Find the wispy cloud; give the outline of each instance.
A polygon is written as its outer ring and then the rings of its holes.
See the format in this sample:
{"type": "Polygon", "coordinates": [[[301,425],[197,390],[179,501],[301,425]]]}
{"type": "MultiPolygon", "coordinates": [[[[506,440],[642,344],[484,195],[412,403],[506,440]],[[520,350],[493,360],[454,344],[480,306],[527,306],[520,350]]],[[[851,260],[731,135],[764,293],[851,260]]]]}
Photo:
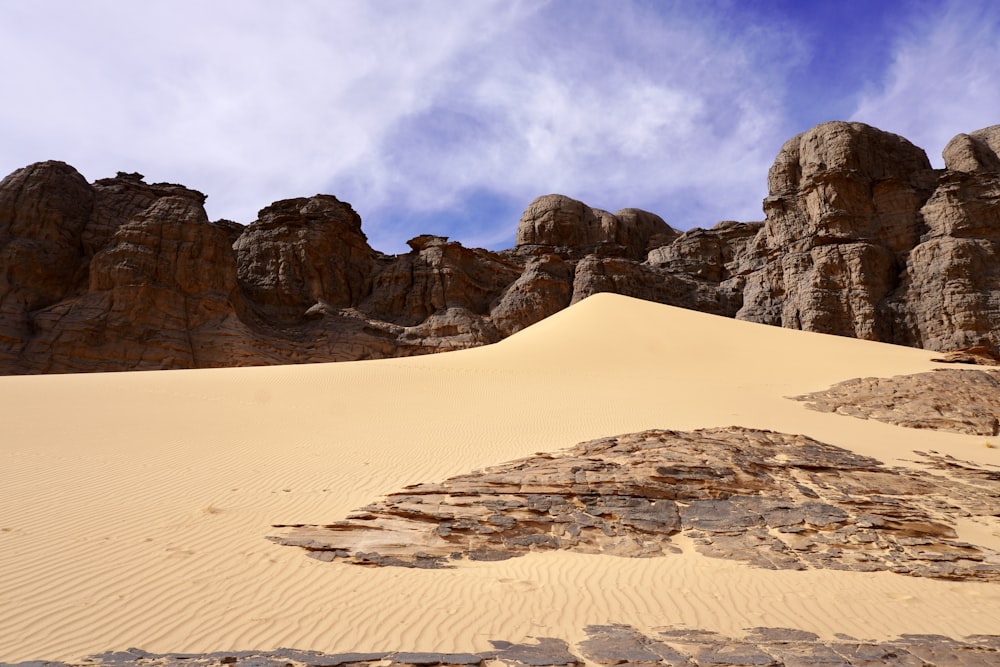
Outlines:
{"type": "Polygon", "coordinates": [[[925,3],[919,12],[913,13],[902,28],[894,45],[894,55],[884,86],[863,96],[854,115],[856,119],[902,135],[924,149],[935,166],[943,166],[940,153],[948,141],[959,132],[970,132],[1000,122],[1000,79],[997,75],[1000,56],[1000,7],[996,2],[954,1],[943,3],[925,3]]]}
{"type": "Polygon", "coordinates": [[[361,1],[275,3],[252,1],[138,3],[113,0],[87,2],[40,0],[0,5],[0,59],[20,64],[5,76],[9,102],[0,107],[1,171],[8,172],[31,161],[53,158],[69,161],[91,179],[137,169],[153,180],[174,180],[207,192],[210,215],[250,222],[259,208],[279,198],[329,192],[355,204],[375,247],[398,252],[408,236],[424,231],[447,233],[467,244],[502,245],[512,240],[517,213],[536,195],[559,191],[609,209],[635,205],[655,211],[677,226],[710,225],[723,218],[759,219],[767,168],[788,132],[783,89],[801,51],[788,35],[760,22],[745,28],[723,11],[696,12],[692,3],[523,2],[361,1]],[[440,230],[421,227],[436,220],[440,230]]]}

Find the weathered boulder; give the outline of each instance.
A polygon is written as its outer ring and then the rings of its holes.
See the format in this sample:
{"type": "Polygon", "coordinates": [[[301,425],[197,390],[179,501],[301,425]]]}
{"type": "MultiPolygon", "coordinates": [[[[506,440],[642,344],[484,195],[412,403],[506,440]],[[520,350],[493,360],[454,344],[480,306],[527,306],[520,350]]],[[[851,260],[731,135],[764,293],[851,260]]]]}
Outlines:
{"type": "Polygon", "coordinates": [[[82,238],[85,257],[89,259],[108,244],[119,227],[154,204],[160,197],[173,196],[187,197],[203,205],[206,198],[204,194],[177,184],[163,183],[146,184],[142,174],[119,172],[114,178],[99,179],[92,184],[94,195],[94,203],[89,220],[83,231],[82,238]]]}
{"type": "Polygon", "coordinates": [[[983,345],[995,352],[1000,350],[1000,253],[1000,170],[989,173],[981,166],[976,172],[948,171],[940,176],[936,189],[919,211],[927,228],[920,241],[908,254],[895,291],[886,302],[884,318],[892,328],[891,342],[938,350],[946,350],[983,345]]]}

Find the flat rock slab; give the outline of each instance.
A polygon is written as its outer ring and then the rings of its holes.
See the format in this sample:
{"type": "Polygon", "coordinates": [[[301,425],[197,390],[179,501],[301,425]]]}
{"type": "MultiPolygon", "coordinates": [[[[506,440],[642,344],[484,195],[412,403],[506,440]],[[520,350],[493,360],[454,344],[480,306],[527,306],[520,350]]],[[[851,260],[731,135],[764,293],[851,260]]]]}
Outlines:
{"type": "Polygon", "coordinates": [[[830,412],[865,419],[870,419],[912,428],[935,429],[985,436],[1000,435],[1000,374],[994,371],[966,369],[941,369],[928,372],[884,378],[856,378],[839,383],[826,390],[795,397],[792,399],[807,402],[807,407],[822,412],[830,412]]]}
{"type": "Polygon", "coordinates": [[[659,557],[678,552],[670,537],[683,533],[707,556],[735,559],[770,569],[830,568],[865,571],[886,571],[945,579],[1000,581],[1000,555],[986,547],[958,541],[954,526],[958,516],[1000,526],[995,509],[1000,503],[1000,474],[928,452],[924,462],[942,473],[888,467],[876,460],[799,435],[733,427],[688,432],[654,430],[585,442],[564,452],[538,455],[436,483],[417,484],[361,509],[345,520],[323,525],[283,525],[284,531],[270,539],[282,544],[304,548],[314,557],[370,566],[447,568],[457,560],[499,560],[551,549],[631,557],[659,557]]]}
{"type": "Polygon", "coordinates": [[[735,638],[704,630],[685,628],[660,628],[647,635],[628,625],[587,626],[586,637],[575,649],[561,639],[539,638],[533,643],[491,642],[495,649],[478,653],[431,653],[381,652],[329,654],[291,649],[262,652],[247,651],[198,654],[153,654],[137,649],[95,655],[76,662],[44,662],[0,663],[0,667],[191,667],[231,665],[235,667],[417,667],[501,665],[542,667],[586,664],[617,665],[715,666],[720,667],[753,666],[794,667],[817,666],[855,667],[890,664],[895,665],[973,667],[1000,664],[1000,636],[974,636],[960,640],[936,635],[906,635],[890,641],[878,642],[851,639],[823,640],[811,633],[784,628],[752,628],[743,637],[735,638]]]}

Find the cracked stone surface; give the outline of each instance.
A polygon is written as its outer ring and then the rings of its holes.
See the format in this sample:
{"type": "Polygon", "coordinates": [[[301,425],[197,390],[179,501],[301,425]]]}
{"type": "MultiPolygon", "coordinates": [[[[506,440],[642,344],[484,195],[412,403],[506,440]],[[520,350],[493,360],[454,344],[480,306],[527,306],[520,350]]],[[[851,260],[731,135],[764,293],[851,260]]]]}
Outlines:
{"type": "Polygon", "coordinates": [[[590,441],[559,453],[541,454],[435,483],[416,484],[359,510],[345,520],[323,525],[279,525],[283,533],[269,538],[281,544],[302,547],[321,560],[341,559],[358,565],[442,568],[460,559],[499,560],[550,549],[631,557],[657,557],[679,552],[670,537],[684,533],[704,555],[738,560],[769,569],[827,568],[862,571],[882,571],[953,580],[1000,581],[1000,554],[986,547],[960,541],[954,528],[956,518],[970,518],[996,526],[1000,492],[996,472],[930,452],[921,456],[929,471],[887,467],[878,461],[804,436],[735,427],[687,432],[654,430],[590,441]]]}
{"type": "Polygon", "coordinates": [[[815,410],[880,421],[912,428],[936,429],[976,435],[991,436],[1000,434],[1000,374],[986,370],[943,369],[928,372],[884,378],[856,378],[839,383],[826,390],[795,397],[792,399],[807,402],[807,407],[815,410]]]}
{"type": "Polygon", "coordinates": [[[413,667],[501,665],[542,667],[560,665],[583,665],[585,660],[601,665],[744,666],[804,667],[813,665],[862,666],[890,664],[894,665],[974,667],[1000,664],[1000,635],[977,635],[960,640],[938,635],[905,635],[882,643],[840,636],[835,640],[823,640],[813,633],[785,628],[750,628],[743,637],[736,638],[705,630],[682,628],[660,628],[647,635],[628,625],[597,625],[586,627],[586,637],[575,649],[561,639],[537,638],[534,643],[520,644],[492,640],[493,650],[477,653],[443,653],[381,652],[328,654],[319,652],[294,650],[219,652],[200,654],[155,654],[133,648],[94,655],[77,662],[37,661],[18,663],[19,667],[130,667],[134,666],[189,667],[232,665],[239,667],[413,667]]]}

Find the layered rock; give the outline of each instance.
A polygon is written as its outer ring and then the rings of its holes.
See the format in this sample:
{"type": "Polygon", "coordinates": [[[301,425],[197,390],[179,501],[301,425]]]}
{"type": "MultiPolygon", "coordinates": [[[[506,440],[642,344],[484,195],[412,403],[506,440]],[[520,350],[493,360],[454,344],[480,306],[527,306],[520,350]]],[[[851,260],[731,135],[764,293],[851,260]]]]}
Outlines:
{"type": "Polygon", "coordinates": [[[912,428],[930,428],[977,435],[991,436],[1000,435],[1000,377],[997,373],[977,370],[954,370],[949,369],[888,378],[856,378],[842,382],[826,390],[795,397],[814,410],[876,420],[912,428]]]}
{"type": "Polygon", "coordinates": [[[232,249],[223,231],[209,223],[198,198],[173,195],[158,198],[151,206],[118,228],[108,245],[94,256],[89,265],[89,285],[86,293],[33,313],[34,335],[28,342],[23,355],[46,370],[58,372],[101,369],[105,359],[112,358],[130,368],[183,368],[203,366],[230,356],[226,348],[240,323],[236,310],[244,305],[239,294],[232,249]]]}
{"type": "Polygon", "coordinates": [[[322,525],[276,526],[286,530],[273,541],[304,548],[314,557],[363,565],[444,568],[461,559],[501,560],[539,551],[560,550],[625,557],[658,557],[680,552],[670,537],[683,533],[707,556],[734,559],[770,569],[824,568],[890,572],[942,579],[1000,581],[1000,555],[989,548],[959,541],[954,527],[960,518],[974,517],[995,527],[995,494],[981,476],[997,473],[972,467],[959,476],[946,477],[907,469],[891,469],[873,459],[802,436],[732,427],[689,432],[649,431],[585,442],[567,451],[534,456],[440,482],[413,485],[361,509],[344,520],[322,525]]]}
{"type": "Polygon", "coordinates": [[[652,212],[629,208],[610,213],[562,195],[541,196],[528,206],[518,225],[514,249],[492,252],[429,235],[414,237],[409,253],[389,257],[370,248],[354,208],[328,194],[280,201],[261,209],[257,220],[245,227],[231,221],[206,221],[203,194],[176,184],[145,183],[141,175],[124,173],[89,184],[70,166],[56,162],[38,163],[12,173],[0,186],[0,373],[23,373],[197,367],[367,359],[458,349],[495,342],[597,292],[609,292],[756,322],[946,351],[973,347],[1000,354],[1000,125],[957,136],[944,150],[946,170],[932,170],[924,152],[901,137],[858,123],[831,122],[819,125],[785,143],[770,170],[763,222],[727,222],[679,233],[652,212]]]}

